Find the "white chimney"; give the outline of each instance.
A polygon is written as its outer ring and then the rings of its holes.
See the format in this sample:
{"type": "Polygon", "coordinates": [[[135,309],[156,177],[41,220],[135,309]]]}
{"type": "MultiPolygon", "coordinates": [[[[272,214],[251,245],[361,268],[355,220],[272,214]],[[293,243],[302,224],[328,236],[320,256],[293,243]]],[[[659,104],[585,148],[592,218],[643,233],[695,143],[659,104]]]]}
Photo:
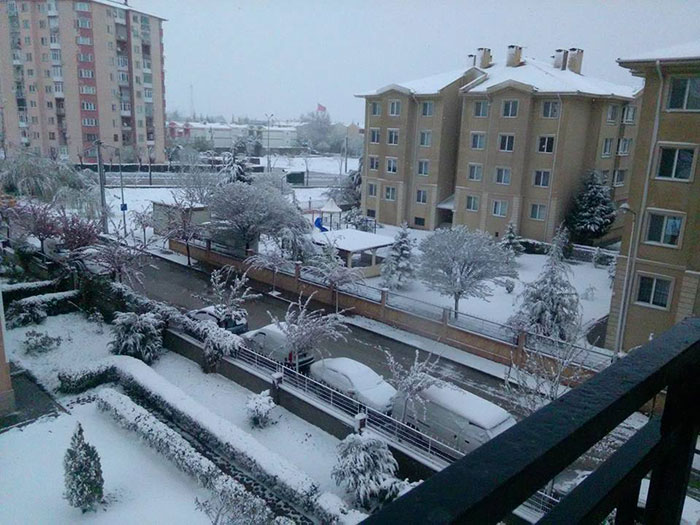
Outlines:
{"type": "Polygon", "coordinates": [[[476,65],[476,55],[474,54],[469,54],[468,57],[467,63],[468,67],[472,67],[476,65]]]}
{"type": "Polygon", "coordinates": [[[508,45],[506,65],[509,67],[516,67],[521,64],[522,50],[522,46],[512,45],[508,45]]]}
{"type": "Polygon", "coordinates": [[[477,53],[477,63],[478,67],[483,68],[487,68],[491,66],[492,60],[491,52],[490,48],[478,48],[477,53]]]}
{"type": "Polygon", "coordinates": [[[583,50],[578,48],[570,48],[568,53],[567,68],[568,69],[573,72],[579,74],[581,73],[583,53],[583,50]]]}
{"type": "Polygon", "coordinates": [[[556,49],[554,57],[554,65],[553,63],[555,69],[565,70],[567,67],[568,51],[564,49],[556,49]]]}

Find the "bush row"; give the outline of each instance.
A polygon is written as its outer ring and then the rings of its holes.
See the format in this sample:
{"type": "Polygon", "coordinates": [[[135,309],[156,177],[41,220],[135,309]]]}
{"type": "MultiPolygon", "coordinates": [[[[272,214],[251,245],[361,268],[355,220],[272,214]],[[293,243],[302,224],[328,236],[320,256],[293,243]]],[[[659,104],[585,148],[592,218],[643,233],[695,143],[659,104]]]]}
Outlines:
{"type": "Polygon", "coordinates": [[[44,321],[48,315],[57,315],[63,313],[67,313],[75,309],[74,301],[78,299],[79,295],[79,291],[75,290],[59,292],[36,295],[13,301],[8,308],[6,316],[9,329],[33,323],[39,324],[44,321]]]}

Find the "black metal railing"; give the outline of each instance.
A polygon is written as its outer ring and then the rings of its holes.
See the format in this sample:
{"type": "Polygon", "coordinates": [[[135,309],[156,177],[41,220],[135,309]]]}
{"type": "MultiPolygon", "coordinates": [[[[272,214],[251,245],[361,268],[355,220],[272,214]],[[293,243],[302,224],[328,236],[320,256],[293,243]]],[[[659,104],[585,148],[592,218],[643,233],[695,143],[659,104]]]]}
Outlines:
{"type": "Polygon", "coordinates": [[[683,321],[505,432],[451,465],[368,519],[365,523],[498,523],[609,433],[614,428],[659,393],[667,391],[662,417],[654,417],[541,519],[540,523],[599,523],[616,509],[616,523],[679,523],[684,502],[700,421],[700,318],[691,318],[683,321]],[[645,511],[637,510],[641,481],[651,472],[645,511]]]}

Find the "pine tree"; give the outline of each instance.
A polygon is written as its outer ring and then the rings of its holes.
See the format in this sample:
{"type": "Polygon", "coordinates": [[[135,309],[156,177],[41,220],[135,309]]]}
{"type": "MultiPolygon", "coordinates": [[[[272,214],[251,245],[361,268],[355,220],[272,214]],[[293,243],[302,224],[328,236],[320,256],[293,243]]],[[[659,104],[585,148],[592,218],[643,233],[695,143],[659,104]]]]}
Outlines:
{"type": "Polygon", "coordinates": [[[574,200],[573,207],[566,219],[567,226],[571,232],[574,241],[590,244],[593,240],[604,236],[609,230],[615,219],[616,213],[615,207],[610,194],[610,187],[606,185],[596,171],[591,171],[587,176],[581,190],[574,200]]]}
{"type": "Polygon", "coordinates": [[[524,248],[520,242],[521,238],[516,232],[514,223],[510,222],[507,227],[507,229],[502,238],[500,245],[508,250],[512,253],[513,257],[517,257],[524,252],[524,248]]]}
{"type": "Polygon", "coordinates": [[[66,452],[64,459],[64,469],[65,489],[64,496],[72,507],[80,508],[83,512],[94,510],[95,506],[103,500],[103,480],[100,459],[95,447],[85,441],[82,427],[79,422],[72,437],[70,446],[66,452]]]}
{"type": "Polygon", "coordinates": [[[388,255],[383,262],[381,269],[382,282],[385,287],[391,289],[395,289],[402,288],[415,275],[415,268],[412,259],[412,250],[415,245],[415,240],[411,239],[407,224],[404,222],[400,230],[396,235],[388,255]]]}

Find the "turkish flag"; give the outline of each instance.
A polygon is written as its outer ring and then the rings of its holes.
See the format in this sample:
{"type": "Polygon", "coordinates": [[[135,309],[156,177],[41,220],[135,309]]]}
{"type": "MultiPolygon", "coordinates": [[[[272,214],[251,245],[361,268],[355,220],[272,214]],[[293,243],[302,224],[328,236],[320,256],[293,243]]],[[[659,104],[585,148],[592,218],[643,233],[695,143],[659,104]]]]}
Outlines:
{"type": "Polygon", "coordinates": [[[317,103],[317,112],[326,112],[326,107],[322,105],[319,103],[317,103]]]}

